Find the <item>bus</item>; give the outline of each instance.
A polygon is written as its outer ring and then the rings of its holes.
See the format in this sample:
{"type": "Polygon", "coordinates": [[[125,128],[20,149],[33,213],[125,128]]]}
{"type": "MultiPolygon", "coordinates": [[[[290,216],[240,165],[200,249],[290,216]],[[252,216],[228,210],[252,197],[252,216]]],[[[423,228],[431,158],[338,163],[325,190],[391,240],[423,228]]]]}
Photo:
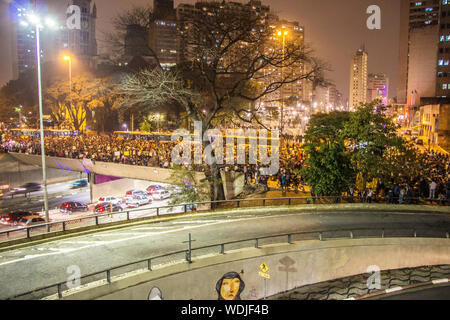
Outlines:
{"type": "MultiPolygon", "coordinates": [[[[151,133],[145,132],[119,131],[115,131],[114,134],[118,137],[125,139],[138,140],[159,142],[166,143],[172,141],[172,133],[151,133]]],[[[245,145],[249,145],[252,139],[256,139],[257,144],[262,144],[258,140],[258,138],[246,136],[239,136],[235,134],[232,136],[233,140],[233,144],[236,144],[238,138],[245,139],[245,145]]],[[[272,139],[275,139],[275,145],[279,146],[279,138],[273,138],[269,135],[266,140],[266,143],[261,145],[265,145],[272,146],[272,139]]],[[[227,145],[226,144],[228,136],[226,136],[225,132],[222,132],[223,136],[223,145],[227,145]]],[[[191,141],[194,142],[194,134],[191,134],[191,141]]],[[[244,134],[248,134],[245,132],[244,130],[244,134]]]]}
{"type": "MultiPolygon", "coordinates": [[[[60,130],[48,129],[44,129],[44,136],[55,137],[74,136],[78,136],[78,131],[68,130],[60,130]]],[[[21,136],[34,137],[39,138],[40,136],[40,130],[38,129],[11,129],[10,132],[13,136],[21,136]]]]}

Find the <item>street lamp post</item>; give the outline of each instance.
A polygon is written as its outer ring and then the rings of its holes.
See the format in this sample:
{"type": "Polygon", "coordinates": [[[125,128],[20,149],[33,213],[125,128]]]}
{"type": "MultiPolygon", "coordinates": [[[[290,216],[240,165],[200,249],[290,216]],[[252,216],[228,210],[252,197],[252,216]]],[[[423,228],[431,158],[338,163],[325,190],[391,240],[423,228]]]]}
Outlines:
{"type": "MultiPolygon", "coordinates": [[[[36,40],[36,51],[37,67],[38,89],[39,112],[40,120],[40,131],[41,153],[42,169],[43,177],[44,199],[44,203],[45,217],[47,224],[49,221],[48,203],[47,182],[46,162],[45,155],[45,140],[43,120],[43,106],[42,91],[41,60],[40,37],[40,29],[42,26],[39,17],[34,14],[30,14],[28,17],[28,23],[23,20],[22,24],[26,25],[30,24],[35,26],[36,40]]],[[[54,25],[53,21],[47,18],[46,23],[50,28],[54,25]]],[[[47,225],[47,232],[50,231],[50,227],[51,226],[47,225]]]]}
{"type": "MultiPolygon", "coordinates": [[[[43,110],[42,91],[41,66],[40,33],[40,29],[39,31],[40,25],[38,21],[36,24],[36,47],[37,65],[38,85],[39,105],[40,127],[41,154],[42,164],[43,179],[44,195],[44,203],[45,215],[46,223],[49,223],[48,200],[47,187],[47,174],[46,170],[45,147],[45,139],[43,121],[43,110]]],[[[47,225],[47,231],[49,231],[49,225],[47,225]]]]}

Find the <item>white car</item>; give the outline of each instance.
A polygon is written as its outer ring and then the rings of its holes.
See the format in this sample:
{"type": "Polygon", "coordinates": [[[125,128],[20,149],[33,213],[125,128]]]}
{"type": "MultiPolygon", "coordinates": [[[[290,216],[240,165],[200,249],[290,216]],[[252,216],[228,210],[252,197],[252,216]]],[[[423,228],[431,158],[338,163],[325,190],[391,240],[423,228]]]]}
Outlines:
{"type": "Polygon", "coordinates": [[[112,196],[103,196],[105,197],[100,197],[98,203],[106,202],[111,203],[116,205],[120,205],[122,204],[122,200],[119,198],[112,196]]]}
{"type": "Polygon", "coordinates": [[[132,197],[131,196],[127,196],[125,199],[125,204],[126,202],[127,207],[138,207],[142,205],[148,204],[152,202],[152,199],[145,196],[137,195],[136,195],[132,197]]]}
{"type": "Polygon", "coordinates": [[[153,192],[152,196],[153,200],[162,200],[166,199],[170,197],[170,192],[166,190],[157,190],[153,192]]]}

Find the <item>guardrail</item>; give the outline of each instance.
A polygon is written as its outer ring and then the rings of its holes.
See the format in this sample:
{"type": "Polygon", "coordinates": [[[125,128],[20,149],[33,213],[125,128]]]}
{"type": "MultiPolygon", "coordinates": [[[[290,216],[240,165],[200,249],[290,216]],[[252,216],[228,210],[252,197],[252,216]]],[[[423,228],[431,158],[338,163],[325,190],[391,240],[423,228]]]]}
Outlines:
{"type": "MultiPolygon", "coordinates": [[[[281,243],[293,244],[295,236],[303,236],[312,235],[311,239],[303,237],[301,240],[315,240],[324,241],[327,239],[343,239],[347,238],[354,239],[378,238],[419,237],[419,230],[425,235],[425,230],[430,230],[440,235],[426,236],[429,238],[445,238],[449,239],[449,232],[446,230],[431,229],[397,228],[367,228],[349,229],[338,229],[277,234],[275,235],[244,239],[204,246],[196,248],[191,248],[191,243],[189,243],[188,249],[176,251],[152,257],[113,267],[100,271],[84,275],[80,277],[80,285],[76,288],[71,288],[67,281],[54,284],[23,293],[5,299],[10,300],[23,298],[28,299],[41,299],[56,295],[58,299],[63,298],[63,292],[72,289],[77,289],[89,284],[98,283],[112,283],[113,271],[122,269],[133,266],[145,265],[145,268],[134,268],[121,273],[117,276],[122,276],[127,273],[135,271],[152,271],[155,265],[154,261],[158,259],[184,255],[184,258],[177,261],[169,261],[173,263],[178,262],[178,263],[185,262],[192,263],[193,252],[208,249],[217,249],[207,254],[215,253],[222,255],[226,253],[226,246],[230,246],[247,242],[251,242],[252,246],[247,246],[242,248],[261,248],[263,240],[283,238],[284,241],[269,244],[283,244],[281,243]],[[95,277],[102,276],[94,281],[87,281],[81,285],[81,280],[95,277]],[[330,233],[339,234],[333,238],[330,233]],[[331,235],[326,237],[327,233],[331,235]],[[406,235],[402,232],[406,231],[406,235]],[[357,233],[365,233],[359,235],[357,233]]],[[[164,266],[164,263],[158,266],[164,266]]]]}
{"type": "MultiPolygon", "coordinates": [[[[340,203],[344,201],[347,203],[366,203],[359,197],[288,197],[286,198],[266,198],[223,200],[218,201],[200,202],[189,204],[177,204],[159,207],[128,210],[117,212],[111,212],[100,214],[83,216],[78,218],[12,229],[0,231],[0,243],[15,239],[30,238],[37,235],[61,232],[86,227],[103,225],[121,221],[128,221],[147,217],[162,216],[160,215],[168,216],[183,213],[202,211],[208,212],[217,209],[225,209],[249,207],[265,207],[271,205],[283,205],[320,204],[327,204],[340,203]],[[137,216],[135,215],[142,212],[150,212],[144,216],[137,216]],[[174,211],[174,208],[182,208],[178,211],[174,211]],[[119,220],[114,221],[114,217],[118,217],[119,220]],[[250,203],[250,206],[244,205],[250,203]],[[202,210],[201,206],[205,206],[202,210]],[[231,204],[231,206],[226,205],[231,204]]],[[[447,206],[450,205],[450,200],[446,200],[419,198],[405,198],[403,204],[435,204],[447,206]]],[[[394,198],[386,202],[383,198],[372,199],[372,203],[387,202],[385,203],[395,204],[399,198],[394,198]]]]}

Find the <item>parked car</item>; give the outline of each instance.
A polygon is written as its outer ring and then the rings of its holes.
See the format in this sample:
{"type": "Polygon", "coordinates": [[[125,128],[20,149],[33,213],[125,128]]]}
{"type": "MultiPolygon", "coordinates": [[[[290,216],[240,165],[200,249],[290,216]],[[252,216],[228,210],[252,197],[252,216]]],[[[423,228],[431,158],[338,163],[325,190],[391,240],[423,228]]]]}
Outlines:
{"type": "Polygon", "coordinates": [[[122,206],[108,202],[104,202],[96,204],[95,209],[94,208],[95,213],[101,213],[114,212],[118,212],[123,211],[123,210],[122,206]]]}
{"type": "Polygon", "coordinates": [[[41,224],[45,224],[47,222],[42,217],[35,215],[30,216],[23,217],[19,220],[18,224],[22,226],[28,226],[41,224]]]}
{"type": "Polygon", "coordinates": [[[162,200],[166,199],[170,197],[170,192],[166,190],[157,190],[153,192],[152,195],[153,200],[162,200]]]}
{"type": "Polygon", "coordinates": [[[147,196],[147,192],[140,190],[130,190],[126,192],[125,197],[131,196],[132,197],[137,195],[146,196],[147,196]]]}
{"type": "Polygon", "coordinates": [[[42,188],[41,184],[32,182],[30,182],[12,190],[12,193],[17,194],[27,194],[33,192],[40,191],[42,188]]]}
{"type": "Polygon", "coordinates": [[[65,202],[60,205],[60,212],[63,213],[70,213],[80,211],[87,212],[88,210],[88,206],[85,204],[84,204],[77,202],[65,202]]]}
{"type": "Polygon", "coordinates": [[[423,147],[424,143],[422,139],[417,139],[416,142],[417,145],[422,145],[423,147]]]}
{"type": "Polygon", "coordinates": [[[150,185],[146,190],[149,195],[152,195],[155,191],[164,190],[165,188],[163,186],[159,185],[150,185]]]}
{"type": "Polygon", "coordinates": [[[77,180],[72,183],[72,187],[73,189],[78,188],[82,188],[87,186],[88,184],[88,180],[86,179],[79,179],[77,180]]]}
{"type": "Polygon", "coordinates": [[[5,213],[7,214],[2,214],[0,219],[0,223],[5,224],[12,224],[16,225],[21,218],[27,216],[33,215],[33,213],[29,211],[14,211],[16,212],[5,213]]]}
{"type": "Polygon", "coordinates": [[[122,204],[122,200],[119,198],[112,196],[103,196],[105,197],[100,197],[98,202],[101,203],[101,202],[105,202],[112,203],[116,205],[120,205],[122,204]]]}
{"type": "Polygon", "coordinates": [[[126,202],[127,207],[131,207],[133,208],[138,207],[142,205],[148,204],[152,202],[152,199],[146,196],[138,195],[134,195],[136,196],[130,196],[126,197],[126,199],[125,204],[126,202]]]}

